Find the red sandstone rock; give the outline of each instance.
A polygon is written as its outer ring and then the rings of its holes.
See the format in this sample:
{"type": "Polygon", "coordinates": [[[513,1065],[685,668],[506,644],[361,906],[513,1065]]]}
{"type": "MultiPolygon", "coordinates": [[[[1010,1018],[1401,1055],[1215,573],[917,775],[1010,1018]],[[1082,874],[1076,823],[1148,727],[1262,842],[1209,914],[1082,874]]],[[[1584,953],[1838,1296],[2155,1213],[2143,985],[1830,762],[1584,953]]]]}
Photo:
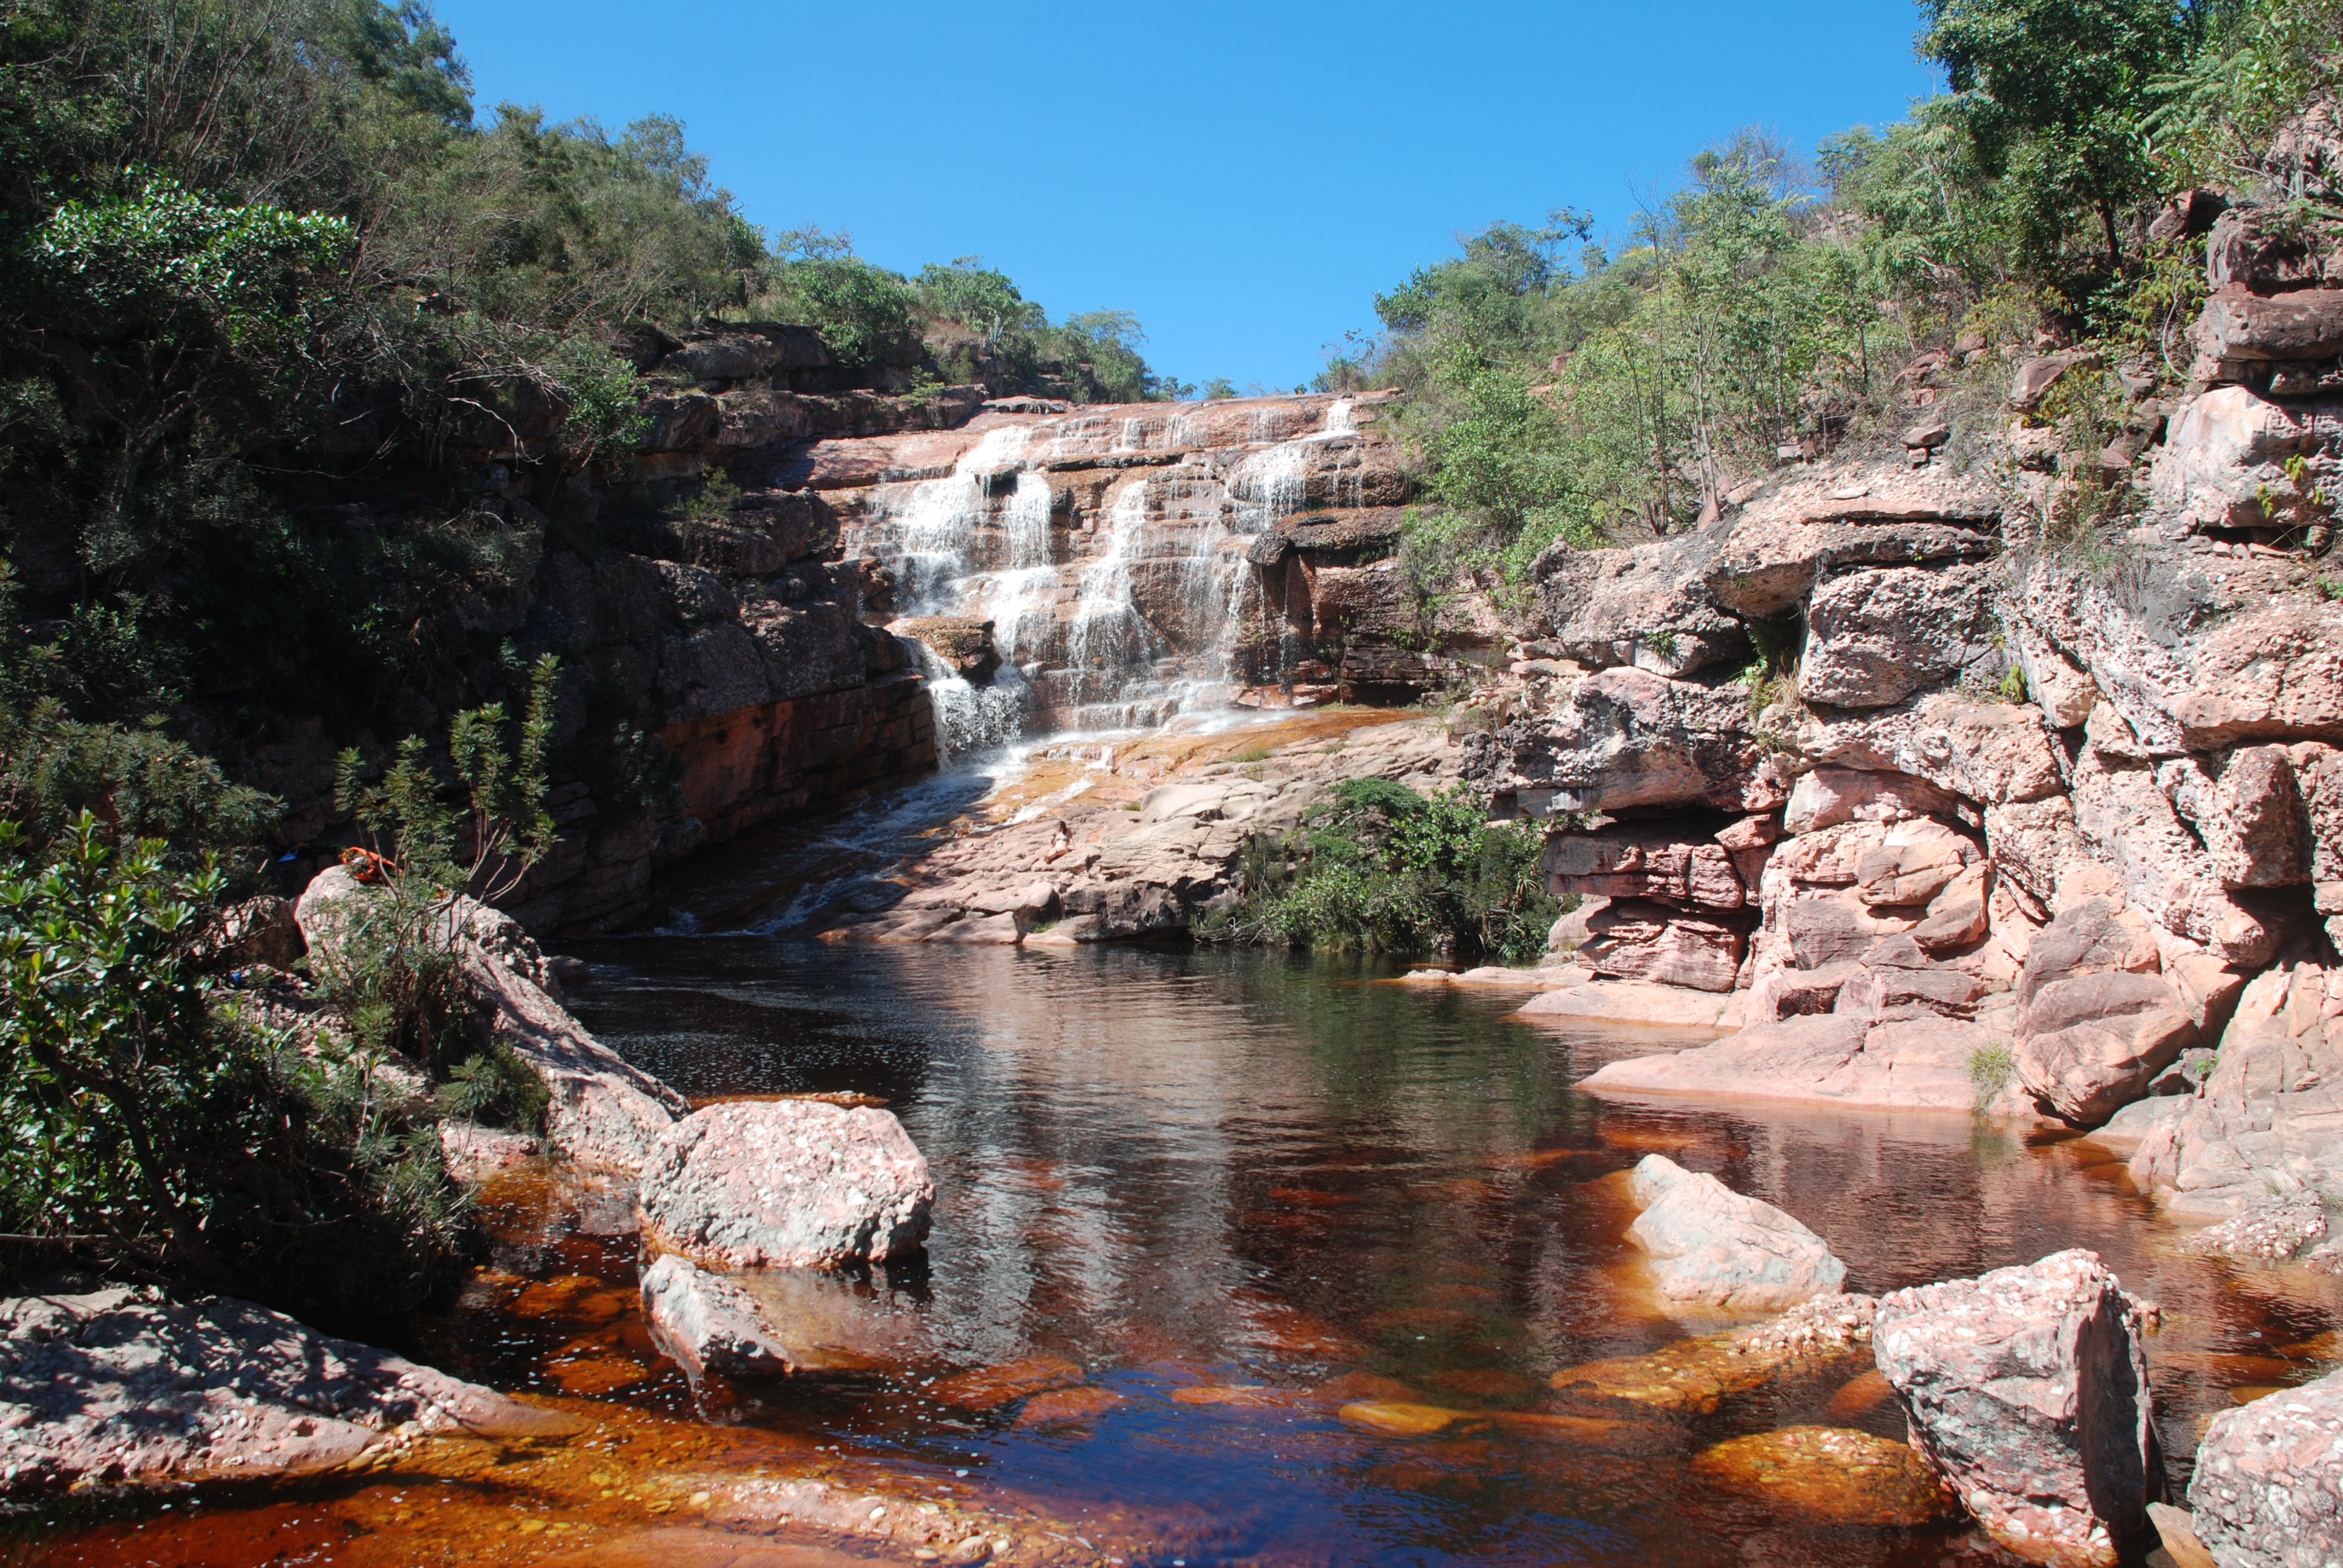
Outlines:
{"type": "Polygon", "coordinates": [[[919,1249],[925,1240],[934,1190],[925,1161],[890,1112],[865,1108],[845,1110],[815,1101],[719,1103],[679,1121],[662,1137],[644,1164],[636,1201],[644,1238],[653,1247],[717,1268],[827,1268],[855,1261],[880,1261],[919,1249]]]}
{"type": "Polygon", "coordinates": [[[2188,1493],[2195,1533],[2227,1568],[2309,1568],[2343,1559],[2343,1371],[2303,1386],[2287,1389],[2213,1418],[2199,1449],[2188,1493]]]}
{"type": "Polygon", "coordinates": [[[1849,821],[1894,822],[1915,817],[1950,817],[1955,799],[1940,787],[1923,779],[1901,773],[1822,767],[1801,777],[1793,791],[1782,822],[1789,836],[1802,836],[1849,821]]]}
{"type": "Polygon", "coordinates": [[[1555,893],[1662,900],[1720,910],[1739,909],[1745,900],[1745,890],[1734,869],[1727,848],[1717,843],[1685,839],[1667,830],[1624,824],[1589,834],[1562,834],[1548,839],[1543,862],[1550,890],[1555,893]]]}
{"type": "Polygon", "coordinates": [[[1644,1210],[1630,1228],[1629,1236],[1653,1258],[1663,1301],[1730,1308],[1778,1309],[1840,1291],[1846,1270],[1822,1239],[1793,1217],[1771,1205],[1730,1190],[1711,1174],[1689,1172],[1661,1154],[1647,1154],[1634,1170],[1633,1192],[1644,1210]]]}
{"type": "Polygon", "coordinates": [[[89,1293],[21,1297],[0,1302],[0,1409],[13,1413],[0,1427],[0,1498],[101,1484],[146,1487],[195,1481],[272,1479],[333,1470],[437,1434],[464,1432],[499,1438],[554,1437],[584,1430],[578,1419],[532,1407],[382,1351],[322,1335],[280,1314],[244,1302],[209,1296],[182,1302],[140,1301],[130,1290],[113,1289],[89,1293]]]}
{"type": "Polygon", "coordinates": [[[1936,1465],[1998,1544],[2026,1561],[2066,1568],[2112,1568],[2146,1526],[2145,1504],[2162,1481],[2150,1473],[2149,1393],[2138,1309],[2093,1252],[2072,1249],[2027,1266],[1893,1292],[1879,1301],[1873,1351],[1908,1412],[1914,1445],[1936,1465]]]}

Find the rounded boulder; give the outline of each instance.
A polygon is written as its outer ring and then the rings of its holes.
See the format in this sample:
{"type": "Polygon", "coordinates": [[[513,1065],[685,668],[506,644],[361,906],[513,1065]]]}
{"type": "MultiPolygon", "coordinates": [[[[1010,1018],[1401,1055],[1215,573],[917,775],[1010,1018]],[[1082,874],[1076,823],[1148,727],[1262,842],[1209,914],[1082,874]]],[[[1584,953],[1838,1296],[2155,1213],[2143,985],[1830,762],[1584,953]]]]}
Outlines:
{"type": "Polygon", "coordinates": [[[718,1269],[820,1268],[885,1260],[920,1249],[928,1231],[934,1189],[926,1161],[891,1112],[868,1108],[847,1109],[816,1101],[719,1103],[677,1121],[659,1139],[642,1170],[636,1205],[644,1239],[654,1248],[718,1269]]]}

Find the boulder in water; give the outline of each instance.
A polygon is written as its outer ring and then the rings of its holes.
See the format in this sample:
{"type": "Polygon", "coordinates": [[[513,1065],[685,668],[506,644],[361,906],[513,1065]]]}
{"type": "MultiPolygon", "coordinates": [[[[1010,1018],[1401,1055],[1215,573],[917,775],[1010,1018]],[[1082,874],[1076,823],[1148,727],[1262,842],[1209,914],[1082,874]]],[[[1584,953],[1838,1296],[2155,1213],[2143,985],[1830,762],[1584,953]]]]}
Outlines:
{"type": "Polygon", "coordinates": [[[1878,1528],[1911,1528],[1960,1516],[1960,1503],[1924,1459],[1907,1444],[1845,1428],[1801,1425],[1726,1440],[1693,1458],[1692,1473],[1720,1489],[1755,1497],[1779,1511],[1818,1523],[1878,1528]]]}
{"type": "Polygon", "coordinates": [[[926,1162],[891,1112],[869,1108],[845,1109],[811,1100],[712,1105],[674,1124],[659,1141],[644,1164],[638,1191],[637,1214],[649,1245],[714,1268],[824,1268],[899,1257],[923,1245],[935,1190],[926,1162]]]}
{"type": "Polygon", "coordinates": [[[2188,1493],[2195,1533],[2226,1568],[2312,1568],[2343,1560],[2343,1371],[2309,1384],[2281,1391],[2213,1418],[2200,1448],[2188,1493]]]}
{"type": "Polygon", "coordinates": [[[2149,1399],[2139,1307],[2093,1252],[2075,1248],[2026,1265],[1893,1292],[1880,1299],[1873,1335],[1874,1354],[1907,1412],[1914,1445],[1940,1470],[1996,1543],[2026,1560],[2063,1568],[2112,1568],[2146,1526],[2145,1503],[2160,1488],[2149,1427],[2149,1399]]]}
{"type": "Polygon", "coordinates": [[[659,1258],[642,1272],[640,1286],[644,1312],[654,1339],[697,1384],[709,1372],[724,1377],[775,1377],[791,1372],[795,1363],[754,1297],[738,1283],[701,1270],[685,1259],[671,1254],[659,1258]]]}
{"type": "Polygon", "coordinates": [[[1649,1154],[1634,1169],[1634,1197],[1645,1206],[1629,1233],[1654,1259],[1664,1301],[1735,1308],[1781,1308],[1840,1290],[1846,1270],[1821,1238],[1780,1209],[1732,1191],[1712,1175],[1687,1171],[1662,1154],[1649,1154]]]}

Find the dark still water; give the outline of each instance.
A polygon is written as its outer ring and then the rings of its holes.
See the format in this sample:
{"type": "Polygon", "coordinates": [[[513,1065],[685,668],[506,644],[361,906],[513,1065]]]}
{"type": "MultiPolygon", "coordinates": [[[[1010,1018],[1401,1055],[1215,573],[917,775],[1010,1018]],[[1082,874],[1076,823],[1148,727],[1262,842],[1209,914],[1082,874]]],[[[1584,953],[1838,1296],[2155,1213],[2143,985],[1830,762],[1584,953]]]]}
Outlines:
{"type": "MultiPolygon", "coordinates": [[[[2338,1355],[2332,1282],[2183,1257],[2105,1151],[2084,1140],[2025,1140],[1960,1118],[1765,1111],[1687,1101],[1604,1104],[1571,1086],[1606,1060],[1694,1041],[1651,1030],[1547,1029],[1505,1020],[1525,993],[1411,984],[1260,952],[836,946],[749,938],[645,937],[585,945],[598,976],[578,1010],[600,1036],[695,1099],[813,1091],[883,1096],[930,1161],[940,1194],[926,1261],[868,1279],[773,1284],[837,1352],[838,1372],[706,1411],[645,1337],[633,1306],[634,1251],[608,1199],[565,1197],[526,1179],[497,1189],[499,1258],[461,1312],[418,1330],[417,1350],[469,1376],[613,1412],[600,1453],[554,1505],[552,1528],[523,1538],[508,1516],[523,1493],[471,1476],[418,1513],[415,1478],[260,1499],[215,1508],[206,1541],[151,1516],[68,1537],[35,1562],[539,1562],[561,1541],[615,1544],[559,1561],[630,1563],[622,1507],[669,1467],[698,1478],[819,1468],[878,1494],[952,1496],[1032,1521],[1003,1561],[1315,1564],[1941,1563],[1993,1557],[1967,1529],[1827,1526],[1700,1481],[1694,1456],[1734,1435],[1814,1420],[1901,1437],[1894,1402],[1835,1380],[1602,1443],[1552,1421],[1554,1372],[1724,1326],[1657,1312],[1630,1244],[1617,1174],[1655,1150],[1795,1213],[1849,1263],[1848,1289],[1876,1292],[2091,1246],[2164,1313],[2149,1353],[2177,1480],[2204,1418],[2245,1388],[2307,1381],[2338,1355]],[[1362,1398],[1465,1412],[1437,1432],[1367,1431],[1336,1412],[1362,1398]],[[306,1558],[257,1527],[293,1507],[306,1558]]],[[[682,1509],[663,1517],[662,1563],[693,1562],[682,1509]]]]}

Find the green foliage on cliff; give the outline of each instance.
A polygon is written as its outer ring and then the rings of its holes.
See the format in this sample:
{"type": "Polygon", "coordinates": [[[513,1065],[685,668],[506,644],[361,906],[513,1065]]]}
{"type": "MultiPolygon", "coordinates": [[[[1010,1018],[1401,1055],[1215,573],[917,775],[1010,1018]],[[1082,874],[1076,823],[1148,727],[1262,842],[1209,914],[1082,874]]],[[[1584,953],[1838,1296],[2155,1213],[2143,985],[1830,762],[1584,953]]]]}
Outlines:
{"type": "Polygon", "coordinates": [[[1493,573],[1517,583],[1542,548],[1676,533],[1732,487],[1773,467],[1777,449],[1903,424],[1893,375],[1916,354],[1966,333],[2029,347],[2037,329],[2066,340],[2102,340],[2136,357],[2170,352],[2202,296],[2202,240],[2150,240],[2147,226],[2167,196],[2205,181],[2343,214],[2343,190],[2268,192],[2260,161],[2275,128],[2343,79],[2338,0],[1925,0],[1916,52],[1944,70],[1949,89],[1897,123],[1825,137],[1810,169],[1767,135],[1747,130],[1691,159],[1682,188],[1644,206],[1624,235],[1593,240],[1584,216],[1560,210],[1540,226],[1494,223],[1375,301],[1383,336],[1329,367],[1329,384],[1400,384],[1415,393],[1403,424],[1445,517],[1424,516],[1410,546],[1425,573],[1493,573]]]}
{"type": "Polygon", "coordinates": [[[1428,799],[1388,779],[1344,779],[1301,830],[1254,839],[1244,849],[1238,902],[1198,924],[1202,940],[1301,945],[1322,950],[1405,955],[1441,952],[1463,961],[1523,962],[1541,955],[1560,903],[1545,892],[1539,865],[1544,836],[1523,824],[1490,824],[1484,809],[1460,787],[1428,799]]]}

